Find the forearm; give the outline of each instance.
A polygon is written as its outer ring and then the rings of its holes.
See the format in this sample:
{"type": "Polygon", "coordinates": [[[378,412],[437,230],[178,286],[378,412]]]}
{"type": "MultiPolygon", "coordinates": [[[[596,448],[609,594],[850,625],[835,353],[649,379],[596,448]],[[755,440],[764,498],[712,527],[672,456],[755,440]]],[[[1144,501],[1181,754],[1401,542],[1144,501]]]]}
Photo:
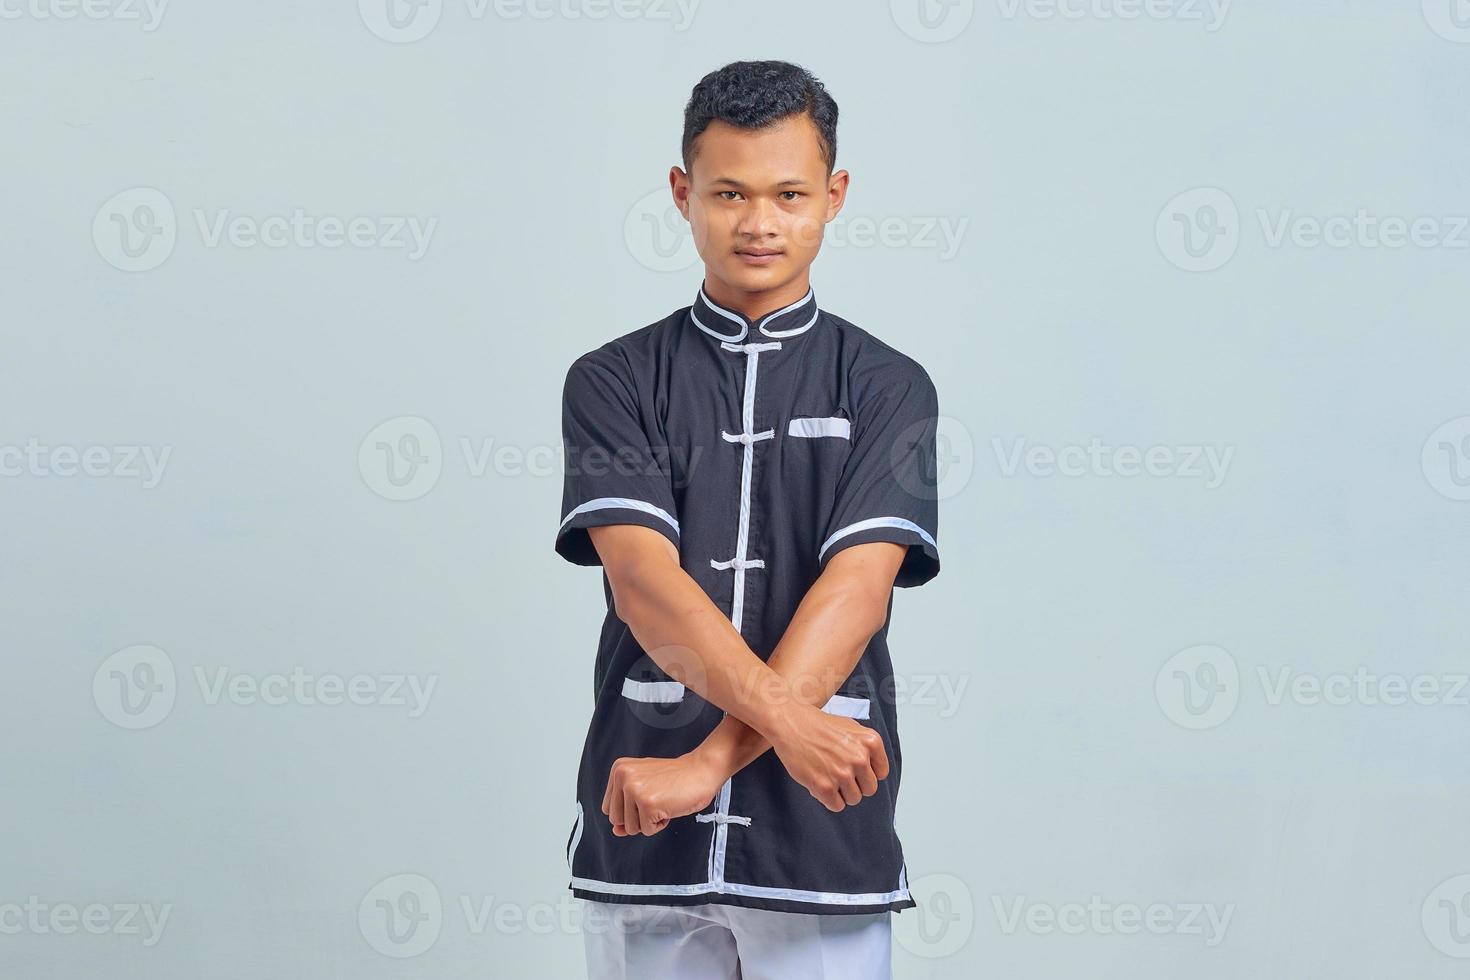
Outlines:
{"type": "MultiPolygon", "coordinates": [[[[826,703],[851,673],[882,621],[874,614],[877,597],[860,591],[843,579],[823,575],[808,591],[767,665],[787,681],[794,699],[817,707],[826,703]]],[[[725,718],[696,750],[728,778],[771,748],[771,742],[757,730],[732,715],[725,718]]]]}
{"type": "Polygon", "coordinates": [[[683,569],[671,563],[646,562],[637,567],[623,567],[615,580],[615,603],[618,617],[626,623],[645,652],[669,675],[767,739],[778,730],[785,719],[782,707],[796,697],[783,676],[753,653],[736,628],[683,569]]]}

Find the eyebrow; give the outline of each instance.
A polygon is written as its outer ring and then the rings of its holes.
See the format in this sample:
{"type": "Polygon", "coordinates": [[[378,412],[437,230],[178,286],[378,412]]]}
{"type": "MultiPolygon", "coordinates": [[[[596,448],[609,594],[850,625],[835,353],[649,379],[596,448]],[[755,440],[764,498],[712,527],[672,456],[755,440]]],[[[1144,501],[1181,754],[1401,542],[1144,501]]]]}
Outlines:
{"type": "MultiPolygon", "coordinates": [[[[731,177],[719,176],[711,179],[710,184],[728,184],[735,187],[744,189],[746,185],[731,177]]],[[[790,186],[808,186],[810,182],[801,178],[788,178],[777,183],[775,186],[779,187],[790,186]]]]}

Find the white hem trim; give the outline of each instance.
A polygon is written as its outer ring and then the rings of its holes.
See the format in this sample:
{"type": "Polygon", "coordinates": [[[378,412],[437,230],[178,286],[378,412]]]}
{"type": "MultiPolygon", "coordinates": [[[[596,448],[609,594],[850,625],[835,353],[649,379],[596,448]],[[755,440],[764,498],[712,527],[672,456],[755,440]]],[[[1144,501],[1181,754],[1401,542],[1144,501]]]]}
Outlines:
{"type": "Polygon", "coordinates": [[[906,887],[886,893],[841,893],[780,888],[725,881],[717,885],[711,881],[684,885],[673,885],[602,882],[590,879],[571,877],[571,887],[611,894],[636,895],[670,895],[683,896],[713,893],[831,905],[859,905],[884,904],[912,898],[906,887]]]}
{"type": "Polygon", "coordinates": [[[937,551],[937,544],[932,536],[920,526],[911,521],[896,517],[877,517],[856,522],[838,530],[828,537],[819,550],[818,562],[835,541],[852,534],[879,527],[894,527],[914,532],[937,551]]]}

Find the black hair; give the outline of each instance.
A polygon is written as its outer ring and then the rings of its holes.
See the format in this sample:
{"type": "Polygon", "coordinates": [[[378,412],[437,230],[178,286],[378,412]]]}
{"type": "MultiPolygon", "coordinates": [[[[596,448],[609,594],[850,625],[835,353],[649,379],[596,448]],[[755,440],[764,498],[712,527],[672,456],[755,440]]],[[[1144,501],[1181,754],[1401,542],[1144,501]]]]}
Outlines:
{"type": "Polygon", "coordinates": [[[835,167],[838,106],[821,82],[805,68],[783,61],[764,60],[732,62],[704,76],[694,87],[685,109],[682,153],[685,171],[691,171],[695,140],[713,120],[719,120],[744,129],[759,129],[791,116],[806,113],[816,126],[829,177],[835,167]]]}

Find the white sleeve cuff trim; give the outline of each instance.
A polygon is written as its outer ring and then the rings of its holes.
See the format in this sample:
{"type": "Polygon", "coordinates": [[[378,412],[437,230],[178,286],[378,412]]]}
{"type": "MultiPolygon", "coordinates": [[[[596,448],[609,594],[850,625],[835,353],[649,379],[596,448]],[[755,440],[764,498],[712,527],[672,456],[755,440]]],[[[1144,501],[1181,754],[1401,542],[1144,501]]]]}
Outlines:
{"type": "Polygon", "coordinates": [[[915,532],[927,543],[937,551],[937,544],[931,535],[914,522],[899,517],[878,517],[859,521],[833,532],[823,544],[818,555],[819,561],[834,542],[848,535],[879,527],[894,527],[915,532]]]}
{"type": "Polygon", "coordinates": [[[605,509],[630,509],[654,515],[667,522],[677,534],[679,530],[679,524],[673,516],[663,509],[650,503],[632,498],[612,497],[600,497],[588,501],[573,509],[561,522],[562,528],[578,514],[605,509]]]}

